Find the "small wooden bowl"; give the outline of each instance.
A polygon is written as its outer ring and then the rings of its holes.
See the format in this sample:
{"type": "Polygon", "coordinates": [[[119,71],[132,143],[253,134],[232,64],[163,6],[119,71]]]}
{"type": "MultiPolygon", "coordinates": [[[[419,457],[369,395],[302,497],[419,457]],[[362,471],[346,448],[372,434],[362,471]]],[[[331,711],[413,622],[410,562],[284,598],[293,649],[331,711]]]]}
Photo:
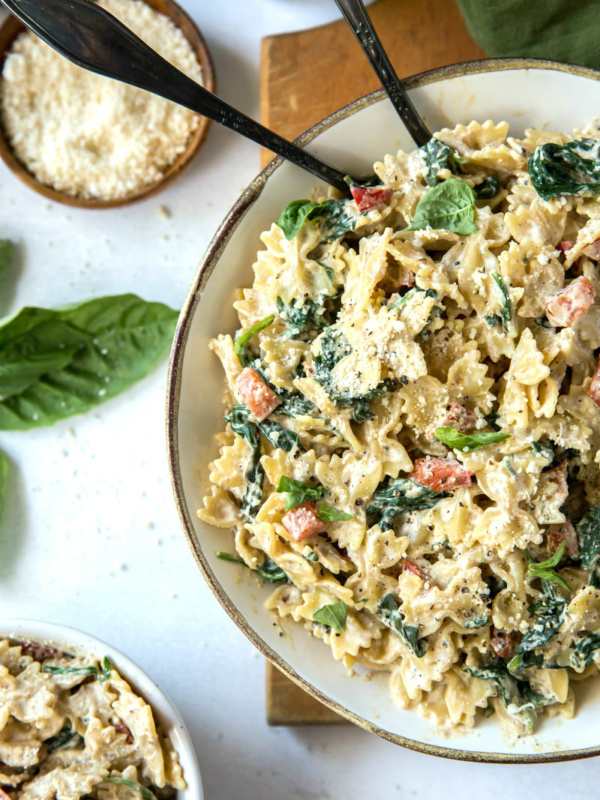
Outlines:
{"type": "MultiPolygon", "coordinates": [[[[11,171],[28,186],[50,200],[74,207],[100,209],[122,207],[146,199],[159,193],[175,180],[191,162],[205,139],[211,120],[201,116],[198,126],[193,132],[185,149],[169,167],[159,180],[121,198],[110,200],[83,198],[67,194],[39,181],[17,158],[8,140],[0,119],[0,156],[11,171]]],[[[211,92],[215,92],[215,82],[212,61],[203,37],[195,24],[185,11],[172,0],[144,0],[150,7],[170,18],[182,32],[191,45],[198,59],[202,72],[203,86],[211,92]]],[[[15,17],[9,16],[0,27],[0,64],[3,69],[5,59],[16,37],[27,29],[15,17]]]]}

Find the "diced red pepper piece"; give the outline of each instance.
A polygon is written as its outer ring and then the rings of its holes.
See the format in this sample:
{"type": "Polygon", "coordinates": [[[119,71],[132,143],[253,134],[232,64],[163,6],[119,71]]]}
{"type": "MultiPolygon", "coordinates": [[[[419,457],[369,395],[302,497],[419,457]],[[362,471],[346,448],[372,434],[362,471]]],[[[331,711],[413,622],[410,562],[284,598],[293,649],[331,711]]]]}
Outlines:
{"type": "Polygon", "coordinates": [[[415,277],[415,273],[406,267],[402,266],[400,268],[399,281],[399,285],[402,286],[410,287],[410,288],[414,287],[416,282],[415,277]]]}
{"type": "Polygon", "coordinates": [[[515,654],[520,638],[520,634],[515,631],[509,632],[492,627],[491,634],[491,644],[492,648],[497,655],[502,658],[512,658],[515,654]]]}
{"type": "Polygon", "coordinates": [[[568,251],[573,248],[574,242],[569,240],[565,240],[558,243],[556,247],[557,250],[564,254],[568,251]]]}
{"type": "Polygon", "coordinates": [[[476,425],[477,421],[477,416],[471,411],[460,404],[456,404],[449,409],[447,414],[440,426],[445,427],[453,427],[459,432],[463,433],[473,429],[476,425]]]}
{"type": "Polygon", "coordinates": [[[414,562],[407,559],[402,560],[402,569],[415,575],[425,581],[429,580],[429,576],[427,574],[419,565],[414,562]]]}
{"type": "Polygon", "coordinates": [[[135,741],[131,732],[131,731],[125,723],[120,717],[116,717],[116,719],[111,721],[111,723],[116,730],[120,733],[126,734],[126,739],[127,743],[131,744],[135,741]]]}
{"type": "Polygon", "coordinates": [[[267,385],[256,371],[247,367],[242,370],[236,381],[236,386],[245,403],[258,422],[265,420],[281,403],[281,398],[274,392],[267,385]]]}
{"type": "Polygon", "coordinates": [[[564,555],[573,555],[579,552],[579,543],[576,530],[570,520],[562,524],[557,524],[549,526],[546,532],[546,545],[551,554],[556,553],[564,541],[565,544],[564,555]]]}
{"type": "Polygon", "coordinates": [[[300,541],[324,529],[324,523],[317,517],[317,508],[314,503],[308,502],[300,505],[294,508],[285,514],[282,519],[282,523],[294,541],[300,541]]]}
{"type": "Polygon", "coordinates": [[[62,657],[63,652],[53,646],[33,641],[19,641],[18,644],[20,645],[22,654],[30,657],[37,661],[43,661],[51,658],[56,659],[62,657]]]}
{"type": "Polygon", "coordinates": [[[595,240],[595,241],[583,248],[582,253],[583,255],[587,256],[593,260],[600,260],[600,239],[595,240]]]}
{"type": "Polygon", "coordinates": [[[389,203],[393,194],[393,189],[379,186],[374,187],[352,186],[350,188],[352,196],[356,203],[359,212],[364,212],[380,205],[389,203]]]}
{"type": "Polygon", "coordinates": [[[597,406],[600,407],[600,359],[598,365],[592,377],[590,388],[588,390],[588,394],[597,406]]]}
{"type": "Polygon", "coordinates": [[[554,327],[565,327],[570,326],[587,311],[594,301],[595,297],[595,291],[593,285],[587,277],[582,276],[573,281],[546,303],[545,308],[547,318],[554,327]]]}
{"type": "Polygon", "coordinates": [[[438,492],[455,489],[459,487],[471,485],[471,474],[457,460],[438,458],[427,456],[416,461],[413,470],[408,477],[416,483],[438,492]]]}

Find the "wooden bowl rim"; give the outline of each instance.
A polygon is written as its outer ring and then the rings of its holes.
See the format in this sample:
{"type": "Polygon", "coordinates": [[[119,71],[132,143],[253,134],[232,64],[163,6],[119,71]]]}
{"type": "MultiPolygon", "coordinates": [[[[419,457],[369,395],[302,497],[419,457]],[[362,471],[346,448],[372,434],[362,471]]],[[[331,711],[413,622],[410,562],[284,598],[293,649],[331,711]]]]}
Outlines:
{"type": "MultiPolygon", "coordinates": [[[[16,156],[8,140],[0,115],[0,156],[11,172],[30,188],[49,200],[73,207],[92,209],[109,209],[127,206],[149,198],[161,192],[177,179],[190,165],[205,139],[211,122],[208,118],[199,115],[199,123],[191,135],[185,149],[167,169],[159,180],[120,198],[108,200],[97,198],[85,198],[67,194],[39,181],[16,156]]],[[[214,93],[215,89],[215,77],[212,59],[205,41],[198,27],[186,11],[173,0],[142,0],[154,10],[167,16],[181,31],[191,46],[200,64],[204,88],[214,93]]],[[[16,38],[28,29],[18,20],[10,14],[0,27],[0,69],[3,69],[5,60],[16,38]]]]}

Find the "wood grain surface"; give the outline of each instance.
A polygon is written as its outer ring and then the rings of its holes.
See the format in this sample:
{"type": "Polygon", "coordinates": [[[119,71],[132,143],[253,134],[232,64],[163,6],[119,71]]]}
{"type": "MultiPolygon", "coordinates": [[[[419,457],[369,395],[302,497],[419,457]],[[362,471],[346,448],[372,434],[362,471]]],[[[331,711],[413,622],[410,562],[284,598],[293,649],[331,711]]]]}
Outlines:
{"type": "MultiPolygon", "coordinates": [[[[263,39],[261,58],[261,119],[264,124],[291,140],[324,117],[350,102],[378,88],[378,81],[345,21],[341,20],[322,27],[263,39]]],[[[453,0],[379,0],[369,7],[369,14],[398,74],[403,77],[453,63],[484,58],[485,54],[472,39],[453,0]]],[[[267,662],[266,685],[266,713],[268,725],[338,724],[347,722],[306,693],[271,664],[267,662]]],[[[271,153],[262,151],[263,166],[273,157],[271,153]]]]}

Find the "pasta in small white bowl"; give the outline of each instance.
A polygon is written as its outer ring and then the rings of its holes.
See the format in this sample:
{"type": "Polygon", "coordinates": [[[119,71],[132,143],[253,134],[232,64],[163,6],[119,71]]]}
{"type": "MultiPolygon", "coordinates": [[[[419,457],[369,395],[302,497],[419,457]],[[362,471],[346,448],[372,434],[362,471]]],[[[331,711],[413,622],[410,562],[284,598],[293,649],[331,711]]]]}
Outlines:
{"type": "Polygon", "coordinates": [[[58,793],[67,796],[101,797],[105,800],[152,800],[171,797],[180,800],[203,800],[202,782],[194,748],[181,716],[161,688],[132,660],[110,645],[90,635],[67,626],[39,621],[9,619],[0,621],[0,675],[3,713],[1,785],[3,797],[10,797],[12,791],[32,800],[58,793]]]}
{"type": "Polygon", "coordinates": [[[503,762],[566,760],[600,754],[595,717],[600,696],[597,661],[600,650],[600,594],[595,564],[600,555],[598,452],[600,425],[598,199],[574,186],[574,161],[597,164],[600,133],[590,112],[600,99],[600,75],[588,70],[536,60],[508,59],[468,63],[427,73],[407,80],[413,101],[438,139],[419,153],[382,92],[367,95],[301,136],[301,143],[353,176],[376,172],[380,185],[352,186],[352,200],[338,200],[305,173],[276,159],[248,188],[219,229],[197,273],[182,313],[172,355],[168,401],[168,445],[174,492],[186,535],[202,572],[229,615],[264,654],[309,693],[355,723],[395,743],[444,757],[503,762]],[[537,178],[527,165],[535,152],[537,178]],[[549,155],[562,160],[558,174],[549,155]]]}

